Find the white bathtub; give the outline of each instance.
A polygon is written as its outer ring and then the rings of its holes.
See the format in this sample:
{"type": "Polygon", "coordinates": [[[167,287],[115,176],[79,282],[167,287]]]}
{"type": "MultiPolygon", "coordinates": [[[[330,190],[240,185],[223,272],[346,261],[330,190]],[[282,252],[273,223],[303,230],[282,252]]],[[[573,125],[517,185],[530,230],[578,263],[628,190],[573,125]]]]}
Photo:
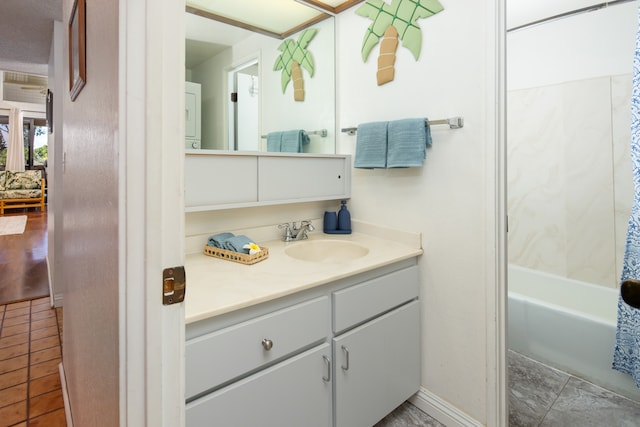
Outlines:
{"type": "Polygon", "coordinates": [[[628,375],[615,371],[611,367],[615,343],[618,290],[569,279],[510,264],[508,271],[508,347],[512,350],[640,402],[640,391],[628,375]]]}

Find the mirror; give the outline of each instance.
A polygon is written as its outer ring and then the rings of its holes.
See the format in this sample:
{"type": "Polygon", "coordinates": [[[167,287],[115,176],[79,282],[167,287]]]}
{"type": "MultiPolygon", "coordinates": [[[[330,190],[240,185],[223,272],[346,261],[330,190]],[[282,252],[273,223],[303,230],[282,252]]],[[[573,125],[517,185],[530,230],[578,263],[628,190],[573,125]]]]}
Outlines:
{"type": "MultiPolygon", "coordinates": [[[[309,142],[301,145],[301,153],[335,154],[335,38],[334,17],[326,19],[308,27],[317,31],[306,47],[313,60],[313,76],[303,66],[302,75],[305,94],[304,101],[295,101],[293,83],[289,82],[283,91],[283,70],[274,70],[274,65],[282,52],[278,49],[283,40],[185,12],[186,43],[186,80],[201,85],[201,135],[200,148],[205,149],[240,151],[267,151],[267,135],[272,132],[303,130],[309,134],[309,142]]],[[[303,31],[285,37],[296,41],[303,31]]]]}

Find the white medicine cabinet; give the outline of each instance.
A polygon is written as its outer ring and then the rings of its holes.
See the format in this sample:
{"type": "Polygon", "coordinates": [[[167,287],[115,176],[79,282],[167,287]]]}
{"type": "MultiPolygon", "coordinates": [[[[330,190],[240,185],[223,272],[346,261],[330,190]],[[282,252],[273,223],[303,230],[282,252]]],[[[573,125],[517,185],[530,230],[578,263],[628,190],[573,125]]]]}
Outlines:
{"type": "Polygon", "coordinates": [[[350,155],[308,154],[254,153],[222,152],[214,150],[187,150],[185,157],[185,211],[190,212],[302,202],[343,199],[350,198],[351,160],[350,155]]]}

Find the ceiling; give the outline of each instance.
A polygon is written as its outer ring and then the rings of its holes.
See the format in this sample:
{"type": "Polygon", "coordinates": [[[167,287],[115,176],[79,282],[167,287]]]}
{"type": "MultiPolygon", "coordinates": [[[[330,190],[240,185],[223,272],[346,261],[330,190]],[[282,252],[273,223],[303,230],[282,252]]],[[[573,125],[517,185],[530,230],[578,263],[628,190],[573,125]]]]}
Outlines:
{"type": "Polygon", "coordinates": [[[18,71],[35,74],[48,75],[48,65],[54,20],[63,21],[63,0],[1,0],[0,25],[0,70],[18,71]]]}

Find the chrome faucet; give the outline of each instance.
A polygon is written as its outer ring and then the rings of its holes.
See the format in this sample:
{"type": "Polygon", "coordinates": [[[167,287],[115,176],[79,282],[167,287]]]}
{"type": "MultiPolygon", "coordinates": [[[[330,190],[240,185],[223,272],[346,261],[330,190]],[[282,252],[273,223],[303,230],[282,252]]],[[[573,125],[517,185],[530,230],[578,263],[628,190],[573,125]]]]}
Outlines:
{"type": "Polygon", "coordinates": [[[282,240],[286,242],[304,240],[308,238],[308,232],[314,231],[315,229],[310,220],[301,221],[299,226],[294,222],[290,223],[284,223],[277,226],[283,231],[282,240]]]}

